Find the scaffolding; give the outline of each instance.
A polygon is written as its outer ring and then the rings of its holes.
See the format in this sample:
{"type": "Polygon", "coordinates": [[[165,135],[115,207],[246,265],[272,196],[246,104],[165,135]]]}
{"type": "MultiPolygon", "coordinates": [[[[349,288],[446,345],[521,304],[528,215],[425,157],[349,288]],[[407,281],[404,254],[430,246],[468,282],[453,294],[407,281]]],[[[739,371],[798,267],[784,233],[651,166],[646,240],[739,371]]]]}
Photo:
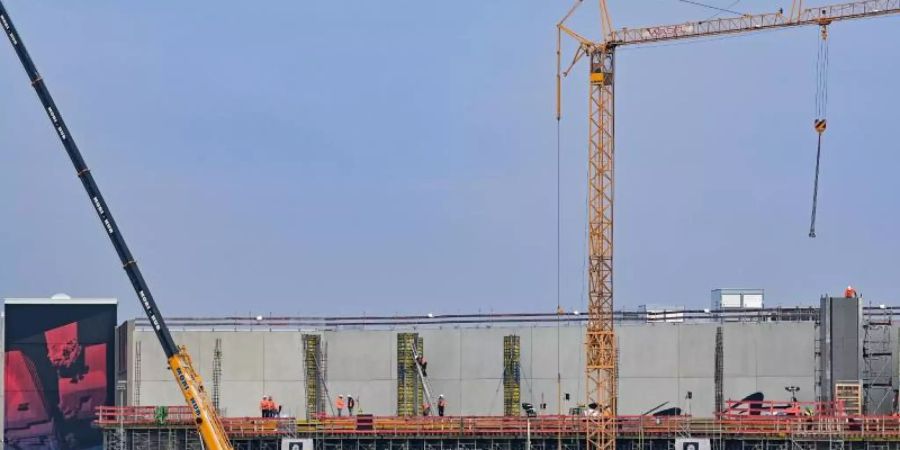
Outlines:
{"type": "Polygon", "coordinates": [[[839,382],[834,385],[835,393],[835,399],[836,403],[842,404],[847,415],[861,415],[863,411],[863,395],[861,383],[857,382],[839,382]]]}
{"type": "Polygon", "coordinates": [[[415,416],[423,413],[422,404],[427,400],[424,383],[425,378],[416,360],[416,356],[420,354],[424,355],[424,340],[416,333],[398,333],[397,338],[397,415],[403,417],[415,416]]]}
{"type": "Polygon", "coordinates": [[[519,406],[521,398],[521,394],[520,390],[521,384],[521,354],[520,337],[516,335],[504,336],[503,347],[503,377],[504,399],[504,416],[515,416],[519,415],[519,406]]]}
{"type": "Polygon", "coordinates": [[[219,415],[222,413],[220,407],[222,367],[222,342],[220,337],[215,339],[213,358],[212,383],[212,399],[213,405],[219,415]]]}
{"type": "Polygon", "coordinates": [[[141,381],[142,377],[141,370],[142,359],[141,354],[141,341],[137,341],[135,344],[135,355],[134,362],[133,399],[132,406],[141,406],[141,401],[140,397],[141,391],[141,381]]]}
{"type": "Polygon", "coordinates": [[[724,404],[723,394],[724,374],[724,353],[723,330],[721,326],[716,327],[715,348],[714,375],[714,402],[715,400],[714,410],[717,415],[722,412],[724,404]]]}
{"type": "Polygon", "coordinates": [[[890,310],[886,315],[869,315],[864,318],[863,329],[863,367],[862,376],[864,400],[864,411],[869,414],[887,414],[893,410],[893,401],[894,393],[893,389],[894,375],[892,360],[892,314],[890,310]]]}
{"type": "Polygon", "coordinates": [[[321,362],[323,361],[320,335],[314,334],[304,334],[302,337],[304,369],[306,413],[307,418],[311,419],[326,414],[326,407],[328,396],[321,362]]]}

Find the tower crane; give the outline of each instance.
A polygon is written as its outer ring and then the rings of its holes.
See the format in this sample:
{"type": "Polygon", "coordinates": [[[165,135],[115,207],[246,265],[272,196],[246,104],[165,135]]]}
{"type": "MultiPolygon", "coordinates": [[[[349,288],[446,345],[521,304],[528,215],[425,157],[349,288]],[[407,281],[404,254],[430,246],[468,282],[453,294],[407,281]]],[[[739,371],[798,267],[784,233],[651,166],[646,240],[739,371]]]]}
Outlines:
{"type": "MultiPolygon", "coordinates": [[[[587,435],[588,450],[615,450],[616,432],[617,363],[616,342],[613,320],[613,223],[615,135],[614,131],[615,55],[616,48],[731,34],[739,34],[810,25],[824,28],[837,21],[868,18],[900,13],[900,0],[867,0],[805,8],[802,0],[793,0],[790,11],[786,13],[783,9],[768,13],[731,16],[657,26],[614,29],[606,0],[599,0],[602,40],[592,41],[568,27],[566,22],[584,0],[576,0],[573,6],[557,24],[557,54],[556,119],[560,120],[562,111],[561,81],[581,59],[587,59],[589,72],[589,147],[588,300],[588,317],[585,343],[586,349],[586,382],[587,404],[597,404],[588,418],[587,435]],[[562,37],[572,38],[577,45],[571,64],[564,70],[562,66],[562,37]]],[[[814,126],[820,138],[825,126],[824,117],[817,117],[814,126]]]]}
{"type": "Polygon", "coordinates": [[[195,424],[207,450],[228,450],[232,449],[214,406],[205,391],[202,379],[194,368],[186,347],[176,345],[145,280],[118,227],[106,202],[99,189],[42,77],[37,70],[19,34],[0,0],[0,23],[24,68],[37,95],[75,169],[78,176],[120,260],[167,358],[168,365],[194,418],[195,424]]]}

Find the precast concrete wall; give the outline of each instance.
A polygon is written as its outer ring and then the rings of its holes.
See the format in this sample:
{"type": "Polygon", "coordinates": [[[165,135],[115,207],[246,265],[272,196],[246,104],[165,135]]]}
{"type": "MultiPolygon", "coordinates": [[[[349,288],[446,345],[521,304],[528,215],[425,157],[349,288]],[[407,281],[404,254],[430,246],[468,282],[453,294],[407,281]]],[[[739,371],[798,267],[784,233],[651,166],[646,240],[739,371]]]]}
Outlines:
{"type": "MultiPolygon", "coordinates": [[[[208,330],[172,331],[177,343],[187,345],[211,392],[213,359],[216,338],[222,341],[221,407],[227,416],[257,416],[259,398],[271,394],[284,408],[285,415],[305,416],[302,334],[321,334],[327,385],[331,400],[339,394],[355,396],[362,412],[383,415],[396,415],[397,377],[397,332],[417,332],[423,338],[432,395],[446,395],[448,415],[499,415],[503,413],[503,336],[514,334],[521,337],[521,401],[533,403],[541,414],[566,413],[570,407],[585,403],[584,327],[574,325],[423,329],[310,331],[292,330],[208,330]],[[571,400],[556,401],[568,393],[571,400]]],[[[666,401],[698,416],[710,416],[714,409],[714,369],[716,323],[661,323],[618,326],[619,366],[619,414],[640,414],[666,401]],[[688,391],[692,393],[692,400],[685,399],[688,391]]],[[[785,386],[798,386],[800,400],[814,399],[816,330],[813,322],[777,322],[769,323],[722,323],[724,339],[724,399],[738,399],[761,390],[770,399],[789,399],[785,386]]],[[[133,404],[137,392],[142,405],[178,405],[183,403],[153,332],[129,324],[127,383],[129,401],[133,404]],[[139,341],[141,350],[139,359],[136,350],[139,341]]]]}

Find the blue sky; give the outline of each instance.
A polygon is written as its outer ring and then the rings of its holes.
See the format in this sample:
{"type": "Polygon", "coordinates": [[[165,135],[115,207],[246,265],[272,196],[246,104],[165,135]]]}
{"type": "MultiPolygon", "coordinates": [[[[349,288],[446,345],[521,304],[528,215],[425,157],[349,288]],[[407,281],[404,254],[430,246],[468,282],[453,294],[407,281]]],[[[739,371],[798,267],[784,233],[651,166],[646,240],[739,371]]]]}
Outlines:
{"type": "MultiPolygon", "coordinates": [[[[7,0],[7,6],[109,202],[166,315],[422,313],[554,310],[556,303],[556,127],[554,117],[555,23],[571,4],[565,1],[349,2],[161,2],[133,4],[103,0],[71,3],[7,0]]],[[[644,303],[706,307],[712,287],[767,288],[768,304],[812,304],[824,292],[838,292],[850,281],[873,303],[900,304],[897,228],[900,224],[897,129],[900,17],[834,24],[831,28],[829,129],[825,137],[817,240],[807,238],[815,144],[813,130],[817,29],[805,28],[693,43],[620,50],[617,61],[616,305],[631,308],[644,303]]],[[[120,297],[122,318],[139,314],[138,304],[107,240],[9,45],[0,49],[0,167],[0,210],[4,217],[0,239],[0,297],[69,295],[120,297]]],[[[584,309],[587,88],[583,64],[564,82],[565,111],[561,129],[562,303],[567,309],[584,309]]],[[[636,26],[708,17],[714,12],[673,0],[609,1],[616,26],[636,26]]],[[[597,10],[587,1],[571,26],[597,37],[597,10]]],[[[773,10],[769,1],[744,0],[733,8],[750,12],[773,10]]]]}

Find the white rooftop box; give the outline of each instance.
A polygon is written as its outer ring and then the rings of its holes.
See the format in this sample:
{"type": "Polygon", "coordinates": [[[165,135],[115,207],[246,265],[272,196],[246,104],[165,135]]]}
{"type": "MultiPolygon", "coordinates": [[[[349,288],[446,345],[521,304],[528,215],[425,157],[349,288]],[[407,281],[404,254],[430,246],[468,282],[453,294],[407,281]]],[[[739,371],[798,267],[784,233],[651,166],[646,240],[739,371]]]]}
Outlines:
{"type": "Polygon", "coordinates": [[[715,289],[711,291],[711,309],[722,309],[741,308],[760,309],[764,307],[764,289],[759,289],[721,288],[723,289],[715,289]]]}

